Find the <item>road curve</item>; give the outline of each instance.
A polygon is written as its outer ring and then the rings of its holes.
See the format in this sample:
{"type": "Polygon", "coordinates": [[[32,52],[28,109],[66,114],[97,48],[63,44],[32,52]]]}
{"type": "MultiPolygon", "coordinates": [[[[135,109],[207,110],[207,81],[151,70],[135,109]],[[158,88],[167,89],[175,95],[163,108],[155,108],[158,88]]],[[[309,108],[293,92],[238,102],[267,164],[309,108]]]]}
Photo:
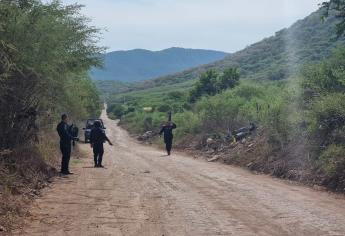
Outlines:
{"type": "Polygon", "coordinates": [[[105,163],[106,169],[92,169],[92,154],[88,145],[79,144],[89,158],[72,167],[75,175],[64,178],[58,178],[49,189],[44,190],[42,195],[33,205],[30,216],[22,230],[15,231],[16,235],[144,235],[152,236],[185,235],[199,236],[228,235],[240,236],[273,235],[281,236],[285,235],[308,236],[345,235],[345,201],[343,197],[313,190],[305,187],[297,186],[266,176],[253,174],[242,169],[216,163],[209,163],[191,158],[182,153],[176,153],[167,158],[162,151],[138,143],[129,137],[126,131],[117,126],[115,121],[108,119],[103,111],[102,116],[107,127],[107,134],[114,143],[113,147],[106,146],[105,163]]]}

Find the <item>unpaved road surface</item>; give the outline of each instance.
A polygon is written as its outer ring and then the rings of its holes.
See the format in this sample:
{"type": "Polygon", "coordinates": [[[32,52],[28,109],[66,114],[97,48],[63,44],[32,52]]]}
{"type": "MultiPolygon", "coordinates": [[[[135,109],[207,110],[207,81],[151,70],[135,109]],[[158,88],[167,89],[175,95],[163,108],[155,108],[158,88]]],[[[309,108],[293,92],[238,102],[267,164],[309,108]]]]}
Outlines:
{"type": "Polygon", "coordinates": [[[89,158],[76,165],[72,169],[75,175],[64,178],[58,178],[50,187],[43,192],[42,197],[35,201],[25,227],[16,234],[23,235],[145,235],[153,236],[184,235],[206,236],[221,235],[279,235],[310,236],[345,235],[345,201],[342,196],[333,195],[290,184],[267,176],[255,175],[241,169],[216,163],[208,163],[177,153],[170,157],[163,156],[163,152],[151,147],[140,145],[129,137],[125,131],[120,128],[103,113],[108,135],[115,142],[113,147],[106,146],[105,163],[106,169],[94,169],[89,145],[79,144],[89,158]]]}

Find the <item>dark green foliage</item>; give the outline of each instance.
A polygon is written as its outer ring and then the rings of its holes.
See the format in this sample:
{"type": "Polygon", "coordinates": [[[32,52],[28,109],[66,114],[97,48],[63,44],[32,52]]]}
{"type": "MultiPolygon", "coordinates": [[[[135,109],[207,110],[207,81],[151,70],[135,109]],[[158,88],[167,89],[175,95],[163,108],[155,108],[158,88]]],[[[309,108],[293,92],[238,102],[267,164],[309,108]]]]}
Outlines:
{"type": "Polygon", "coordinates": [[[126,110],[124,106],[120,104],[112,104],[111,106],[107,108],[107,113],[112,113],[110,114],[116,115],[114,116],[118,119],[122,119],[121,118],[126,112],[126,110]]]}
{"type": "Polygon", "coordinates": [[[345,123],[345,94],[341,93],[330,93],[314,100],[309,114],[311,118],[310,123],[311,121],[310,128],[312,133],[318,141],[318,146],[326,146],[333,143],[343,143],[345,146],[345,138],[339,138],[344,135],[345,123]]]}
{"type": "Polygon", "coordinates": [[[173,100],[176,101],[183,99],[185,95],[183,92],[179,91],[171,91],[173,92],[169,92],[167,95],[167,99],[173,100]]]}
{"type": "Polygon", "coordinates": [[[345,150],[344,145],[337,145],[333,144],[329,146],[328,146],[326,150],[321,154],[319,163],[320,163],[321,168],[325,171],[326,175],[323,184],[327,185],[329,188],[338,191],[342,192],[344,191],[345,181],[345,154],[344,156],[345,150]]]}
{"type": "Polygon", "coordinates": [[[36,135],[39,129],[51,124],[56,121],[59,113],[67,112],[76,120],[98,115],[100,110],[100,102],[98,93],[91,81],[86,75],[90,67],[99,65],[100,61],[97,55],[103,50],[95,45],[97,38],[98,30],[88,25],[88,20],[80,15],[80,5],[64,6],[58,1],[47,4],[43,4],[40,0],[0,1],[0,128],[1,132],[0,139],[0,150],[6,148],[12,149],[19,145],[31,142],[36,139],[36,135]]]}
{"type": "Polygon", "coordinates": [[[328,17],[329,17],[331,11],[335,11],[336,13],[336,17],[339,18],[340,18],[340,22],[336,24],[337,34],[338,37],[342,36],[344,34],[345,30],[345,1],[343,0],[329,0],[331,1],[324,2],[322,3],[322,7],[326,9],[324,16],[327,18],[328,17]]]}
{"type": "Polygon", "coordinates": [[[128,106],[126,113],[136,112],[135,111],[135,107],[130,106],[129,108],[128,106]]]}
{"type": "Polygon", "coordinates": [[[338,48],[330,59],[322,62],[318,64],[306,67],[303,71],[303,77],[305,78],[302,83],[302,86],[304,90],[304,96],[307,101],[316,97],[320,97],[326,94],[340,92],[345,92],[345,67],[344,69],[345,61],[345,48],[338,48]]]}
{"type": "Polygon", "coordinates": [[[157,111],[162,112],[167,112],[171,111],[171,106],[167,104],[163,104],[157,107],[157,111]]]}
{"type": "Polygon", "coordinates": [[[344,136],[345,122],[345,71],[344,67],[345,59],[345,48],[338,48],[331,58],[317,65],[309,66],[304,70],[302,83],[304,104],[303,105],[308,109],[309,125],[310,134],[313,138],[311,143],[317,153],[323,150],[319,147],[326,147],[333,144],[341,145],[345,145],[345,139],[340,137],[344,136]]]}
{"type": "Polygon", "coordinates": [[[239,84],[240,74],[237,68],[231,68],[224,70],[223,74],[218,78],[217,84],[217,88],[218,92],[221,91],[233,88],[239,84]]]}
{"type": "Polygon", "coordinates": [[[190,98],[189,98],[191,102],[194,102],[199,98],[206,95],[211,96],[213,96],[218,93],[225,90],[230,89],[238,85],[240,76],[239,75],[238,70],[235,68],[230,68],[225,70],[222,74],[220,74],[213,70],[210,70],[205,73],[201,75],[199,81],[195,84],[193,89],[190,92],[190,98]]]}
{"type": "Polygon", "coordinates": [[[213,70],[210,70],[205,73],[201,75],[199,80],[191,91],[190,94],[190,101],[194,102],[199,98],[202,96],[209,95],[211,96],[216,94],[217,92],[217,82],[218,76],[219,76],[217,72],[213,70]]]}
{"type": "Polygon", "coordinates": [[[345,48],[338,48],[332,57],[319,64],[306,68],[303,74],[302,86],[308,124],[310,150],[312,151],[314,158],[320,162],[319,169],[325,172],[326,176],[324,182],[329,187],[336,190],[344,191],[345,183],[345,174],[344,170],[345,164],[345,82],[345,71],[344,67],[345,57],[345,48]]]}

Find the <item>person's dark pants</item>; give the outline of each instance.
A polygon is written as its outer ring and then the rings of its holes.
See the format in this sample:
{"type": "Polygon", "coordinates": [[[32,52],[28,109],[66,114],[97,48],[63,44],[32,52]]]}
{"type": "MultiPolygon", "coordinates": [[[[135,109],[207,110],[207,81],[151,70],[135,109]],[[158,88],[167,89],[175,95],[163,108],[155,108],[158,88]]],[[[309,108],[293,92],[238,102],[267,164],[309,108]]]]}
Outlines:
{"type": "Polygon", "coordinates": [[[94,162],[96,167],[100,167],[102,164],[102,160],[104,152],[103,143],[99,144],[94,144],[93,148],[94,158],[94,162]]]}
{"type": "Polygon", "coordinates": [[[169,139],[165,139],[166,149],[168,155],[170,155],[171,152],[173,139],[171,138],[169,139]]]}
{"type": "Polygon", "coordinates": [[[60,143],[60,148],[62,155],[61,169],[61,173],[68,173],[69,171],[69,164],[71,152],[71,145],[63,143],[60,143]]]}

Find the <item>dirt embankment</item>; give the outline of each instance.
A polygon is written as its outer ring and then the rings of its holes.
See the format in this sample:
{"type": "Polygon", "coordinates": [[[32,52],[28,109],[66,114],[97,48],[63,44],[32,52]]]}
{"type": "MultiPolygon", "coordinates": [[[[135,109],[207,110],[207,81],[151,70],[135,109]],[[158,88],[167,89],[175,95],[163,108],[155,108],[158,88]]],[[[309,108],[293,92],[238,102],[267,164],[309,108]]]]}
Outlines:
{"type": "Polygon", "coordinates": [[[267,134],[262,130],[259,129],[238,142],[233,142],[233,139],[227,139],[220,134],[214,135],[207,134],[195,136],[188,136],[177,142],[176,147],[180,150],[188,153],[196,158],[201,158],[211,162],[218,162],[242,167],[256,173],[262,173],[284,179],[295,181],[318,189],[345,192],[345,189],[335,187],[338,183],[330,183],[330,177],[317,166],[317,162],[311,158],[304,140],[296,140],[287,146],[282,147],[272,144],[267,134]]]}
{"type": "MultiPolygon", "coordinates": [[[[30,145],[24,147],[20,147],[12,151],[4,151],[0,152],[0,234],[5,234],[15,228],[18,224],[23,216],[29,215],[28,208],[32,201],[41,195],[41,191],[52,182],[53,177],[58,176],[58,171],[60,164],[61,157],[58,149],[57,136],[55,133],[51,132],[45,134],[40,137],[40,142],[30,145]]],[[[74,151],[73,158],[80,158],[81,155],[77,148],[74,151]]]]}
{"type": "Polygon", "coordinates": [[[47,185],[47,181],[53,176],[55,175],[55,170],[46,164],[42,158],[38,158],[40,155],[37,149],[33,147],[26,148],[20,148],[12,152],[6,151],[2,152],[0,159],[0,217],[0,232],[6,232],[11,229],[12,224],[17,221],[17,217],[26,214],[25,206],[31,202],[33,198],[39,195],[39,190],[47,185]]]}

